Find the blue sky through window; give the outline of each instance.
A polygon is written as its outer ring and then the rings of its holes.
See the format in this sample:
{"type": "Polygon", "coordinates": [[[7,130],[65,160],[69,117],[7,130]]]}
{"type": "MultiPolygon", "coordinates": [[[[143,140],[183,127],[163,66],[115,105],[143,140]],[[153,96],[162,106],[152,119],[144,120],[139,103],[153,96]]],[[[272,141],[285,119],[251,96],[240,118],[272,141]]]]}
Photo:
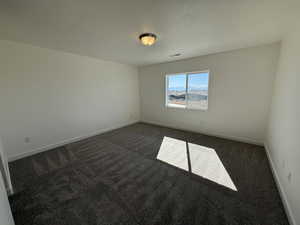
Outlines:
{"type": "MultiPolygon", "coordinates": [[[[209,74],[207,73],[201,73],[197,74],[191,74],[190,73],[188,82],[189,84],[189,90],[208,90],[208,84],[209,74]]],[[[184,91],[186,88],[186,75],[184,74],[177,74],[179,75],[175,75],[169,76],[169,84],[168,88],[169,90],[184,91]]]]}
{"type": "Polygon", "coordinates": [[[184,91],[186,88],[186,75],[184,74],[177,74],[179,75],[175,75],[169,76],[169,90],[184,91]]]}
{"type": "Polygon", "coordinates": [[[198,74],[190,74],[188,78],[189,90],[208,90],[208,84],[209,74],[207,73],[202,73],[198,74]]]}

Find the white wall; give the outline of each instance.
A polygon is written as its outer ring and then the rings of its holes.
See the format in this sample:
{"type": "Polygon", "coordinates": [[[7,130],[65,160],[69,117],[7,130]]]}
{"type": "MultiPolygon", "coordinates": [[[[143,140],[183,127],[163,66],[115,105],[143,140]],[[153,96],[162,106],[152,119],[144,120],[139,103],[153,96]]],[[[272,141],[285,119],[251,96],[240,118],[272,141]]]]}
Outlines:
{"type": "Polygon", "coordinates": [[[244,49],[194,58],[186,60],[143,67],[139,69],[142,120],[148,122],[190,130],[212,134],[229,138],[258,143],[262,144],[264,140],[265,131],[271,98],[274,75],[276,70],[279,52],[280,43],[244,49]],[[165,108],[165,74],[196,71],[210,69],[209,107],[208,111],[201,111],[165,108]]]}
{"type": "Polygon", "coordinates": [[[280,187],[283,193],[284,200],[286,200],[286,207],[289,208],[291,221],[294,224],[300,224],[300,174],[299,176],[300,168],[300,90],[300,32],[288,34],[284,39],[283,38],[278,70],[275,82],[271,109],[269,121],[268,132],[266,143],[270,158],[273,163],[274,169],[277,176],[280,187]]]}
{"type": "MultiPolygon", "coordinates": [[[[10,207],[7,196],[6,188],[5,187],[4,182],[1,171],[0,172],[0,224],[7,225],[14,225],[14,223],[10,207]]],[[[0,140],[0,153],[4,152],[3,151],[1,142],[1,138],[0,140]]]]}
{"type": "Polygon", "coordinates": [[[139,120],[139,102],[138,73],[137,68],[122,64],[56,51],[8,41],[0,41],[0,132],[8,157],[12,159],[25,154],[33,150],[47,149],[72,138],[89,135],[108,129],[125,125],[139,120]],[[26,136],[31,140],[28,144],[25,140],[26,136]]]}
{"type": "Polygon", "coordinates": [[[12,216],[10,207],[7,196],[5,187],[3,182],[1,172],[0,175],[0,224],[7,225],[14,225],[13,217],[12,216]]]}
{"type": "Polygon", "coordinates": [[[13,189],[11,181],[9,168],[6,154],[5,153],[3,148],[1,136],[0,139],[0,173],[2,173],[2,177],[4,182],[4,185],[9,194],[13,193],[13,189]]]}

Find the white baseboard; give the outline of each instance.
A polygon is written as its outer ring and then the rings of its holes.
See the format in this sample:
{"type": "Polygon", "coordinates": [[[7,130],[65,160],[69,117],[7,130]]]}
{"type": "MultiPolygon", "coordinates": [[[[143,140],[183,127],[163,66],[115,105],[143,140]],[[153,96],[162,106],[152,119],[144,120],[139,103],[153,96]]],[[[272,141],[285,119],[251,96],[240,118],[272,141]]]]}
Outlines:
{"type": "Polygon", "coordinates": [[[106,132],[116,129],[120,128],[139,122],[139,120],[133,120],[133,121],[122,123],[120,123],[111,127],[98,130],[88,134],[76,137],[71,138],[57,143],[48,145],[32,150],[28,152],[23,153],[16,155],[8,157],[8,162],[10,162],[26,157],[42,152],[46,151],[72,143],[78,141],[106,132]]]}
{"type": "Polygon", "coordinates": [[[182,127],[171,125],[166,125],[162,123],[156,122],[158,121],[141,120],[141,122],[150,124],[162,126],[171,128],[176,129],[188,131],[192,132],[199,133],[210,136],[212,136],[225,139],[247,143],[262,146],[264,146],[264,143],[260,141],[254,140],[248,138],[233,136],[223,134],[212,132],[210,132],[204,129],[202,130],[197,130],[187,129],[182,127]]]}
{"type": "Polygon", "coordinates": [[[270,163],[271,168],[273,176],[277,185],[281,199],[283,203],[285,211],[287,215],[290,225],[297,225],[296,222],[296,221],[290,206],[285,192],[283,187],[280,181],[278,174],[276,170],[275,164],[271,157],[270,152],[270,150],[267,144],[265,143],[264,145],[266,150],[267,156],[270,163]]]}

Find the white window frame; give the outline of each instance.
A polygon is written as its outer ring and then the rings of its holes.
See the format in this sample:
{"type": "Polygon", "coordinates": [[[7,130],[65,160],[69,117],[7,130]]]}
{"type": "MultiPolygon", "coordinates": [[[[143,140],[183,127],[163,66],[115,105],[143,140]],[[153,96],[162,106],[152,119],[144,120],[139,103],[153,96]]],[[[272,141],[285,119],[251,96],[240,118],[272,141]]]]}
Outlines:
{"type": "Polygon", "coordinates": [[[194,110],[207,111],[209,107],[209,102],[210,78],[210,71],[208,70],[200,70],[202,71],[186,72],[178,73],[174,73],[166,74],[165,77],[165,107],[168,108],[173,108],[190,110],[194,110]],[[201,74],[202,73],[208,73],[208,89],[207,104],[207,108],[205,109],[190,107],[188,107],[187,101],[188,87],[188,81],[189,75],[197,74],[201,74]],[[185,101],[185,105],[181,105],[171,104],[173,105],[168,104],[168,96],[169,78],[170,76],[174,76],[175,75],[186,75],[186,92],[185,90],[186,96],[185,101]]]}

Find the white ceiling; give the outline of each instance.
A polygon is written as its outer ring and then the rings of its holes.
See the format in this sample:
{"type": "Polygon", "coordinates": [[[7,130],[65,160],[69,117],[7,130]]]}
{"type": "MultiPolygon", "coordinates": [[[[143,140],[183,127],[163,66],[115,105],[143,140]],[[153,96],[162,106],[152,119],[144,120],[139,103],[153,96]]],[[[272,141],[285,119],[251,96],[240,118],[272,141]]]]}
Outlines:
{"type": "Polygon", "coordinates": [[[300,0],[0,0],[0,39],[14,40],[42,47],[64,51],[134,65],[144,65],[175,60],[251,46],[278,41],[299,13],[300,0]],[[154,46],[148,47],[141,46],[137,37],[144,32],[152,32],[158,35],[158,41],[154,46]],[[181,57],[169,57],[177,53],[181,53],[181,57]]]}

